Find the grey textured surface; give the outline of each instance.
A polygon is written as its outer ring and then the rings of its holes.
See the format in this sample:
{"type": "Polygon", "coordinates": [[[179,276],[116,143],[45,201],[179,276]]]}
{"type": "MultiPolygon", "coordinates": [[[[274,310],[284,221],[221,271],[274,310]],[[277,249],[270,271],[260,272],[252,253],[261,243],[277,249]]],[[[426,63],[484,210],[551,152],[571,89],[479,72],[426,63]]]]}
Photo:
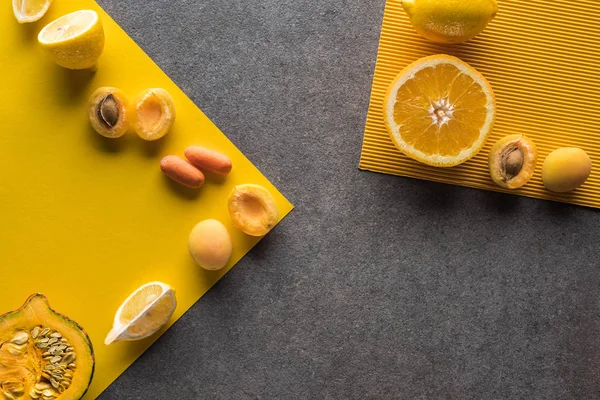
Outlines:
{"type": "Polygon", "coordinates": [[[105,9],[296,206],[296,210],[186,314],[101,396],[101,400],[120,399],[600,399],[599,238],[600,214],[594,210],[364,172],[357,169],[384,1],[234,0],[190,1],[100,0],[105,9]]]}

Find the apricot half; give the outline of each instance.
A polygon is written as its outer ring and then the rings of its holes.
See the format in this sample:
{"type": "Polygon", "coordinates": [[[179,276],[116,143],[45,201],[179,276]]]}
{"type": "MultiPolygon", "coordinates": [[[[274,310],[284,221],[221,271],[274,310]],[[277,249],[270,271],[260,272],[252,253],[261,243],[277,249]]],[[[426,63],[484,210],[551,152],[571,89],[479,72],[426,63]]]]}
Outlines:
{"type": "Polygon", "coordinates": [[[95,131],[108,138],[117,138],[123,136],[130,127],[130,104],[124,92],[117,88],[111,87],[100,87],[91,95],[88,104],[88,116],[91,124],[95,131]]]}
{"type": "Polygon", "coordinates": [[[134,102],[136,115],[135,128],[136,133],[143,139],[149,141],[158,140],[167,134],[171,128],[174,122],[176,114],[174,101],[168,92],[161,88],[153,88],[144,90],[138,94],[134,102]]]}
{"type": "Polygon", "coordinates": [[[542,179],[545,186],[548,190],[555,192],[567,192],[575,189],[581,186],[587,179],[591,172],[592,164],[589,155],[583,150],[579,148],[560,148],[550,153],[545,160],[542,171],[542,179]]]}
{"type": "Polygon", "coordinates": [[[234,224],[245,233],[252,236],[262,236],[269,232],[276,224],[279,218],[279,215],[275,199],[269,191],[262,186],[254,184],[245,184],[234,187],[229,196],[228,203],[229,213],[234,224]]]}
{"type": "Polygon", "coordinates": [[[533,175],[537,159],[537,152],[535,144],[530,139],[523,135],[517,134],[509,135],[497,141],[489,152],[489,168],[491,177],[494,182],[500,186],[509,189],[514,189],[522,187],[530,180],[533,175]]]}

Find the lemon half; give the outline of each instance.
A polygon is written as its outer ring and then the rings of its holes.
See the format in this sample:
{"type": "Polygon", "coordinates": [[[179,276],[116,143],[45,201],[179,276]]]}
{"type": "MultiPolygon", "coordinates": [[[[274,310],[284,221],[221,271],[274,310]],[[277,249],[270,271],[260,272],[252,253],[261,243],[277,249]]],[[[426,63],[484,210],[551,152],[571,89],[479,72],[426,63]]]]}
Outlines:
{"type": "Polygon", "coordinates": [[[137,340],[150,336],[167,323],[174,311],[177,303],[174,290],[167,284],[160,282],[150,282],[136,289],[121,305],[115,315],[113,327],[106,337],[105,342],[107,345],[117,341],[128,340],[137,340]]]}
{"type": "Polygon", "coordinates": [[[483,31],[496,14],[498,10],[497,0],[402,0],[402,6],[408,15],[415,30],[424,37],[432,41],[442,43],[459,43],[471,39],[483,31]]]}
{"type": "Polygon", "coordinates": [[[51,4],[53,0],[13,0],[12,2],[13,12],[16,18],[19,23],[28,23],[36,21],[40,19],[44,16],[51,4]]]}
{"type": "Polygon", "coordinates": [[[81,10],[63,16],[45,26],[38,35],[38,41],[43,48],[58,65],[69,69],[85,69],[94,67],[104,48],[105,38],[101,21],[97,13],[92,10],[81,10]]]}

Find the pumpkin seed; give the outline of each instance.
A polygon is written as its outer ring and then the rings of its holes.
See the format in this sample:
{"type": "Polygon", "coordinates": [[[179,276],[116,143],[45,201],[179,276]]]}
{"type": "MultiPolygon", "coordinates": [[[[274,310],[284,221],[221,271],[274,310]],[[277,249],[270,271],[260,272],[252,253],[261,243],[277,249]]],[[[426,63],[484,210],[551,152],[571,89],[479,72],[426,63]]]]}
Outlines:
{"type": "Polygon", "coordinates": [[[15,335],[11,341],[13,343],[18,345],[22,345],[26,343],[29,339],[29,335],[27,332],[21,331],[15,335]]]}
{"type": "Polygon", "coordinates": [[[49,383],[45,382],[39,382],[33,387],[38,390],[43,390],[51,388],[51,385],[49,383]]]}
{"type": "Polygon", "coordinates": [[[11,344],[9,344],[8,347],[8,352],[13,355],[18,356],[22,354],[22,352],[17,345],[11,344]]]}
{"type": "Polygon", "coordinates": [[[57,338],[50,338],[48,341],[49,344],[53,344],[59,341],[58,340],[57,338]]]}
{"type": "Polygon", "coordinates": [[[75,349],[72,347],[68,347],[64,350],[67,352],[71,352],[75,349]]]}
{"type": "Polygon", "coordinates": [[[39,343],[45,343],[49,342],[49,338],[45,337],[43,337],[39,339],[38,342],[39,343]]]}
{"type": "Polygon", "coordinates": [[[69,341],[65,338],[61,338],[60,341],[64,343],[67,343],[69,341]]]}
{"type": "Polygon", "coordinates": [[[48,328],[44,328],[41,333],[42,336],[46,336],[50,331],[50,329],[48,328]]]}
{"type": "Polygon", "coordinates": [[[31,335],[33,339],[36,339],[38,336],[40,332],[40,328],[41,327],[37,326],[36,327],[35,326],[31,332],[31,335]]]}
{"type": "Polygon", "coordinates": [[[60,332],[56,331],[54,332],[50,335],[52,338],[56,338],[60,339],[62,336],[60,332]]]}
{"type": "Polygon", "coordinates": [[[6,399],[12,400],[16,400],[16,399],[13,395],[8,392],[4,392],[3,390],[3,393],[6,399]]]}
{"type": "Polygon", "coordinates": [[[57,381],[53,378],[51,378],[50,381],[51,385],[55,388],[58,388],[58,381],[57,381]]]}
{"type": "Polygon", "coordinates": [[[61,361],[61,357],[60,356],[57,356],[53,357],[50,361],[52,364],[56,364],[61,361]]]}
{"type": "Polygon", "coordinates": [[[62,362],[66,364],[72,363],[75,359],[76,358],[74,353],[70,352],[71,353],[68,353],[63,357],[62,362]]]}
{"type": "Polygon", "coordinates": [[[76,367],[76,363],[70,363],[69,362],[68,367],[74,370],[76,367]]]}
{"type": "Polygon", "coordinates": [[[63,378],[63,375],[58,373],[52,373],[51,376],[56,380],[60,382],[63,378]]]}
{"type": "Polygon", "coordinates": [[[32,399],[36,399],[40,398],[40,394],[34,389],[36,388],[32,388],[29,393],[29,395],[32,399]]]}

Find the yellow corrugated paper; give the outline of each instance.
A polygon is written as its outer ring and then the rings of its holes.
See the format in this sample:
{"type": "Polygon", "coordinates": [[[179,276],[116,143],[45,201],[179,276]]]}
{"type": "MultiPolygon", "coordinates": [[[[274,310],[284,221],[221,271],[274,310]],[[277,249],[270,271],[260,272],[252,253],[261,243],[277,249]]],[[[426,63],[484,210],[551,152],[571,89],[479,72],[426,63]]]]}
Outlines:
{"type": "MultiPolygon", "coordinates": [[[[56,311],[66,314],[84,327],[93,342],[96,358],[96,374],[85,399],[94,399],[158,338],[159,334],[144,340],[104,346],[103,339],[112,326],[114,313],[125,298],[140,285],[155,280],[163,281],[175,287],[178,305],[169,327],[260,240],[244,234],[233,225],[227,210],[227,197],[233,186],[244,183],[256,183],[267,187],[275,197],[282,219],[293,207],[260,172],[93,0],[56,0],[43,20],[30,25],[18,25],[13,15],[10,1],[4,1],[0,7],[0,67],[1,77],[0,118],[2,129],[0,133],[0,314],[19,307],[32,292],[43,292],[56,311]],[[162,86],[172,94],[177,108],[177,117],[172,131],[161,141],[145,142],[132,133],[115,140],[103,138],[92,130],[88,121],[86,103],[93,90],[104,85],[118,86],[133,98],[141,89],[162,86]],[[37,44],[37,32],[54,18],[79,9],[92,9],[98,12],[106,31],[106,46],[97,72],[64,70],[51,62],[37,44]],[[194,143],[224,152],[233,159],[233,170],[226,179],[209,175],[202,190],[189,190],[165,178],[159,167],[160,158],[169,154],[183,155],[184,148],[194,143]],[[187,250],[188,233],[196,223],[207,218],[216,218],[226,225],[234,242],[232,259],[222,271],[205,271],[194,264],[187,250]]],[[[207,345],[200,342],[189,346],[207,345]]]]}
{"type": "Polygon", "coordinates": [[[427,41],[415,32],[399,0],[387,0],[360,163],[360,169],[428,180],[600,208],[600,0],[539,0],[499,1],[499,13],[483,33],[472,40],[458,45],[441,45],[427,41]],[[477,69],[489,80],[496,94],[497,116],[495,127],[485,146],[477,156],[462,165],[446,169],[427,166],[412,160],[400,153],[394,146],[388,135],[383,122],[382,109],[383,98],[390,82],[405,66],[421,57],[442,53],[457,56],[477,69]],[[517,133],[525,134],[535,141],[538,149],[538,162],[533,179],[522,189],[509,191],[499,187],[490,180],[487,159],[491,147],[500,137],[517,133]],[[541,179],[541,170],[545,157],[554,149],[567,146],[581,147],[590,155],[593,165],[591,176],[581,188],[566,194],[551,193],[544,188],[541,179]]]}

